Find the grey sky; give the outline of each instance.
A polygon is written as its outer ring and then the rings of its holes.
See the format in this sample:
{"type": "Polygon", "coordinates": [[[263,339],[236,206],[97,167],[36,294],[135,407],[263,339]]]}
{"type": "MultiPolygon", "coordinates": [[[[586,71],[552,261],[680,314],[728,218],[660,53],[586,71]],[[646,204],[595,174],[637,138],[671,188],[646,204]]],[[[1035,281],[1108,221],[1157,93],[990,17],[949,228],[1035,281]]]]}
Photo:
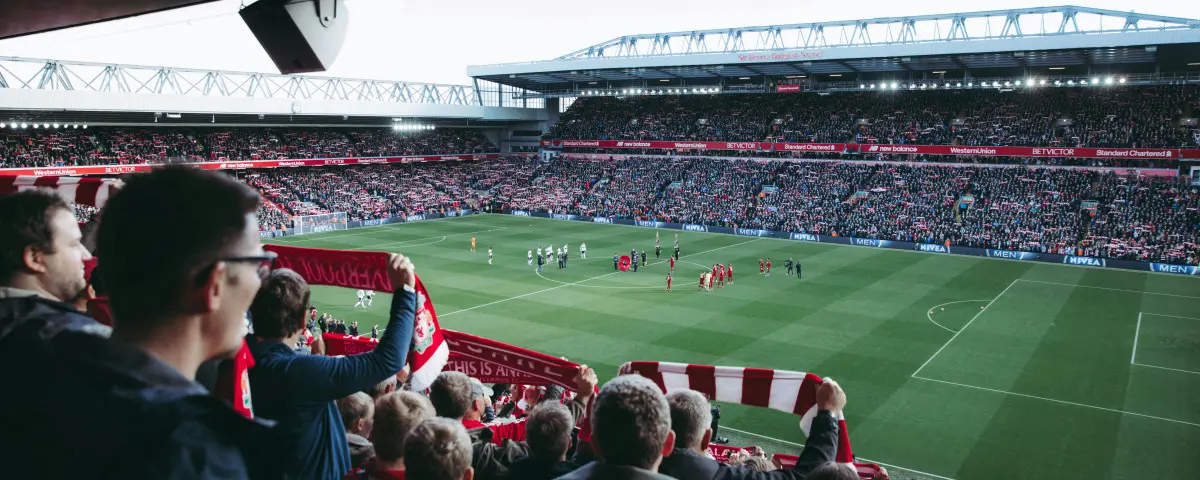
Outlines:
{"type": "MultiPolygon", "coordinates": [[[[528,0],[520,2],[465,0],[346,0],[352,25],[341,55],[327,75],[449,83],[468,83],[465,66],[549,59],[620,35],[697,29],[1030,7],[1061,4],[1044,1],[969,2],[936,0],[918,1],[893,1],[863,0],[854,2],[778,0],[612,0],[586,3],[570,0],[528,0]]],[[[240,0],[223,0],[212,4],[0,42],[0,56],[8,56],[270,72],[275,68],[236,14],[240,0]]],[[[1177,0],[1142,0],[1135,3],[1140,13],[1200,18],[1200,2],[1177,0]]],[[[1089,0],[1080,5],[1126,11],[1132,3],[1122,0],[1089,0]]]]}

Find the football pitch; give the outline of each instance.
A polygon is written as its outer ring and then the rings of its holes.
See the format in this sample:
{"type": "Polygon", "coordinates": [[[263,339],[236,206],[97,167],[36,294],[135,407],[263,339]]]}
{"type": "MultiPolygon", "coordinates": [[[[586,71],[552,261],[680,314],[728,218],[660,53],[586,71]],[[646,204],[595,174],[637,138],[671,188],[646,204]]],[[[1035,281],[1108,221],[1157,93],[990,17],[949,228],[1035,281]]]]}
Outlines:
{"type": "MultiPolygon", "coordinates": [[[[468,332],[590,365],[606,380],[626,361],[649,360],[807,371],[837,379],[848,393],[846,415],[854,450],[861,459],[885,464],[894,478],[1009,479],[1074,478],[1195,478],[1200,462],[1200,279],[1192,277],[748,237],[497,215],[474,216],[285,238],[278,243],[308,247],[392,251],[411,256],[434,301],[442,327],[468,332]],[[539,275],[526,262],[526,251],[551,244],[570,246],[571,256],[565,271],[551,261],[539,275]],[[699,274],[716,262],[734,265],[736,284],[707,293],[697,291],[699,274]],[[613,271],[612,254],[627,255],[631,249],[647,251],[649,266],[636,273],[613,271]],[[666,261],[677,231],[682,248],[672,292],[665,292],[666,261]],[[789,256],[803,263],[803,279],[786,276],[783,264],[789,256]],[[773,276],[759,276],[757,261],[765,256],[773,259],[773,276]],[[661,235],[663,257],[654,258],[655,231],[661,235]],[[578,243],[587,243],[589,259],[579,259],[578,243]],[[487,248],[495,249],[494,265],[487,263],[487,248]],[[475,254],[469,250],[472,235],[479,241],[475,254]]],[[[797,452],[804,439],[792,414],[724,404],[720,433],[739,445],[757,444],[773,452],[797,452]]],[[[371,310],[353,310],[353,291],[316,286],[312,302],[337,318],[359,323],[362,332],[385,322],[389,296],[380,294],[371,310]]]]}

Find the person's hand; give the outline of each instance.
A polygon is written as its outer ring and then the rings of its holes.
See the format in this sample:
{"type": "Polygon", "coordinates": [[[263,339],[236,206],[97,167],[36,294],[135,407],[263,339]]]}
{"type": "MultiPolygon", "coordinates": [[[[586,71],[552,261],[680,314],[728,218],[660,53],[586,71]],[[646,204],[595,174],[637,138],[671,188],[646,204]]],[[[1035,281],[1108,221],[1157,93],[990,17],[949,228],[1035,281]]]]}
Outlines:
{"type": "Polygon", "coordinates": [[[585,400],[593,394],[598,383],[598,379],[594,370],[584,365],[580,365],[575,377],[574,382],[577,389],[577,399],[585,400]]]}
{"type": "Polygon", "coordinates": [[[736,465],[746,458],[749,458],[753,455],[747,451],[743,449],[741,449],[735,452],[734,452],[729,455],[726,463],[730,465],[736,465]]]}
{"type": "Polygon", "coordinates": [[[527,405],[531,408],[533,405],[537,404],[540,399],[541,395],[541,390],[536,386],[531,385],[525,387],[523,394],[523,399],[527,405]]]}
{"type": "Polygon", "coordinates": [[[392,284],[394,289],[398,290],[406,285],[411,288],[415,288],[416,279],[415,268],[410,259],[400,254],[392,254],[389,260],[387,268],[387,275],[392,284]]]}
{"type": "Polygon", "coordinates": [[[314,339],[311,345],[311,353],[315,355],[326,355],[326,350],[325,345],[323,341],[323,333],[319,335],[313,335],[314,339]]]}
{"type": "Polygon", "coordinates": [[[846,398],[845,393],[837,382],[830,378],[825,378],[822,384],[817,391],[817,402],[819,409],[831,411],[835,416],[841,414],[846,402],[846,398]]]}
{"type": "Polygon", "coordinates": [[[397,380],[400,384],[404,384],[410,376],[411,370],[411,364],[406,364],[403,369],[400,370],[396,375],[397,380]]]}
{"type": "Polygon", "coordinates": [[[885,468],[879,465],[879,471],[873,475],[872,480],[890,480],[890,477],[887,472],[885,468]]]}

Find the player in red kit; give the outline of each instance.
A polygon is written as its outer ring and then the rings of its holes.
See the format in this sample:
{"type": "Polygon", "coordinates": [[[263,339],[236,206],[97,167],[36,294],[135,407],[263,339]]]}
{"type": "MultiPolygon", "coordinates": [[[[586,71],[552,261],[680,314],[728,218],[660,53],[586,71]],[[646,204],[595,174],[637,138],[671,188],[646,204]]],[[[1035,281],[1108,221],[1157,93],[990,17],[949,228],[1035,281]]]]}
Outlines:
{"type": "Polygon", "coordinates": [[[734,278],[732,264],[728,264],[727,266],[728,274],[728,282],[731,286],[734,282],[734,278]]]}
{"type": "Polygon", "coordinates": [[[760,267],[760,275],[763,275],[765,272],[765,265],[764,261],[761,257],[759,261],[760,267]]]}
{"type": "Polygon", "coordinates": [[[675,261],[674,257],[669,257],[669,262],[670,272],[673,273],[675,265],[675,261]]]}
{"type": "Polygon", "coordinates": [[[770,275],[771,274],[770,269],[771,271],[771,262],[769,258],[767,258],[766,261],[766,275],[770,275]]]}
{"type": "Polygon", "coordinates": [[[711,292],[713,288],[716,276],[712,274],[709,274],[707,278],[707,290],[711,292]]]}
{"type": "Polygon", "coordinates": [[[671,282],[672,284],[672,275],[669,273],[666,277],[666,291],[672,291],[671,282]]]}
{"type": "Polygon", "coordinates": [[[723,288],[725,281],[725,277],[726,273],[723,265],[718,264],[717,288],[723,288]]]}
{"type": "Polygon", "coordinates": [[[701,273],[700,275],[699,288],[702,292],[703,291],[705,287],[705,283],[706,273],[701,273]]]}

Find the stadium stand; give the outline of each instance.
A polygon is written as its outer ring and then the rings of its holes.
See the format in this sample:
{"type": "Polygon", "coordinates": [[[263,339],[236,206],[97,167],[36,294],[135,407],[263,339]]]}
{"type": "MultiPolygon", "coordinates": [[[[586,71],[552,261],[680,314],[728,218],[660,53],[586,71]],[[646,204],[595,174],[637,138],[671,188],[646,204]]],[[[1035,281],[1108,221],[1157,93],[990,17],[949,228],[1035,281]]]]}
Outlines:
{"type": "Polygon", "coordinates": [[[883,92],[858,92],[827,95],[787,95],[769,94],[583,98],[575,102],[547,136],[554,139],[614,139],[727,141],[774,141],[827,143],[867,143],[988,146],[1042,146],[1152,148],[1194,147],[1199,145],[1194,129],[1179,125],[1179,118],[1190,118],[1200,105],[1200,89],[1181,86],[1125,87],[1101,90],[1077,89],[1048,89],[1007,93],[996,89],[947,91],[883,92]]]}
{"type": "Polygon", "coordinates": [[[94,127],[88,129],[0,130],[0,168],[165,163],[232,160],[334,158],[495,152],[496,148],[480,131],[447,129],[399,134],[386,128],[373,129],[261,128],[191,128],[169,127],[156,128],[94,127]]]}

